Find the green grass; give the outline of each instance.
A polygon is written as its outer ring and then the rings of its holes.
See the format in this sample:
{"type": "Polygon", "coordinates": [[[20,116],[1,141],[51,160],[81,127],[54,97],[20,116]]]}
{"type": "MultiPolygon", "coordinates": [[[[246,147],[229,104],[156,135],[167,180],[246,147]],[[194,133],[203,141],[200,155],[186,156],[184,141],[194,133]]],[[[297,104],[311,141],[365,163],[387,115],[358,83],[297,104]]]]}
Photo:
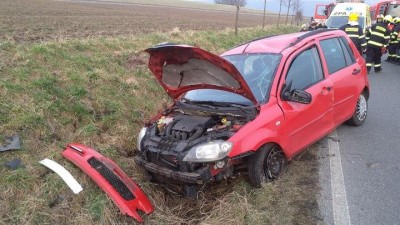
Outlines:
{"type": "Polygon", "coordinates": [[[185,43],[197,46],[218,54],[238,44],[260,36],[297,31],[296,27],[273,27],[264,30],[257,28],[241,29],[239,36],[234,36],[232,28],[220,31],[176,32],[172,34],[162,33],[155,33],[131,37],[105,38],[95,38],[79,40],[62,40],[43,43],[19,44],[12,42],[0,42],[0,49],[8,53],[1,56],[0,97],[0,137],[9,136],[18,132],[23,143],[23,150],[0,153],[0,164],[15,158],[21,158],[23,167],[13,172],[0,165],[0,224],[115,224],[134,223],[132,219],[121,215],[118,209],[106,195],[81,171],[61,156],[61,151],[68,142],[82,142],[99,150],[102,154],[115,160],[148,194],[156,209],[152,215],[146,217],[146,224],[293,224],[316,223],[311,215],[317,214],[312,206],[310,211],[299,212],[298,205],[314,204],[315,196],[309,194],[309,189],[315,188],[315,183],[309,187],[298,187],[298,183],[305,177],[317,176],[310,172],[298,174],[298,170],[308,170],[315,167],[312,163],[299,161],[292,164],[292,168],[284,178],[261,189],[253,189],[243,178],[237,178],[233,183],[218,186],[195,202],[166,193],[157,185],[149,183],[142,172],[135,164],[131,156],[135,148],[136,135],[144,122],[162,109],[162,105],[171,101],[146,67],[148,55],[142,51],[161,42],[185,43]],[[38,163],[43,158],[50,158],[65,166],[84,187],[84,191],[78,195],[74,195],[59,177],[38,163]],[[60,202],[54,201],[60,196],[64,196],[60,202]]]}

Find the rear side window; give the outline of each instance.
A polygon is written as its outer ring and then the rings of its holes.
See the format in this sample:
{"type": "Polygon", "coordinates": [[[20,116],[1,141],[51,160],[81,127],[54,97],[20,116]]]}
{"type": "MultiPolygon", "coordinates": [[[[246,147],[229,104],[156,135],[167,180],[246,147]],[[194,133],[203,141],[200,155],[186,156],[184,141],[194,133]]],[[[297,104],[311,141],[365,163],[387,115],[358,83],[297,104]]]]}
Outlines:
{"type": "Polygon", "coordinates": [[[346,67],[347,65],[344,53],[338,38],[331,38],[333,39],[329,39],[321,41],[321,46],[323,50],[323,53],[326,59],[326,61],[328,68],[329,74],[331,74],[337,71],[346,67]]]}
{"type": "Polygon", "coordinates": [[[288,73],[286,77],[286,83],[292,82],[291,90],[298,89],[304,90],[305,89],[316,83],[324,78],[320,58],[317,50],[315,46],[304,51],[297,56],[296,57],[291,64],[288,73]]]}
{"type": "Polygon", "coordinates": [[[348,66],[353,64],[357,61],[355,61],[355,57],[353,51],[352,51],[348,41],[343,37],[339,37],[341,38],[339,39],[343,49],[346,61],[346,62],[348,66]]]}

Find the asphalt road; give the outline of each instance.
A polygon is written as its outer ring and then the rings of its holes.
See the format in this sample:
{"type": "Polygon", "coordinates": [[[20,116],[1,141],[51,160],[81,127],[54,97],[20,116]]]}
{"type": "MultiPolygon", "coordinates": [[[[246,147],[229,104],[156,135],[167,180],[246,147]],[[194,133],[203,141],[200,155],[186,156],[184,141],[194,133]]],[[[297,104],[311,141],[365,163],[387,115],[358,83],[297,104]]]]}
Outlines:
{"type": "Polygon", "coordinates": [[[371,93],[368,103],[368,115],[365,124],[360,127],[352,127],[345,125],[340,126],[335,132],[319,142],[320,150],[320,182],[322,190],[320,201],[321,216],[326,224],[352,224],[356,225],[379,224],[400,224],[400,112],[400,66],[382,62],[383,71],[379,73],[370,72],[369,76],[371,93]]]}

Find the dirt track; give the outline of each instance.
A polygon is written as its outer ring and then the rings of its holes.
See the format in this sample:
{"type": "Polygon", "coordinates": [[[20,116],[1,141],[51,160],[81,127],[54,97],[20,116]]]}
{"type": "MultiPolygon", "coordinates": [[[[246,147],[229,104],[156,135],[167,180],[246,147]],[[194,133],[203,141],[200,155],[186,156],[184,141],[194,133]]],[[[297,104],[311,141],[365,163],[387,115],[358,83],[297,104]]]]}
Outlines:
{"type": "MultiPolygon", "coordinates": [[[[173,30],[176,26],[182,30],[188,30],[221,29],[234,26],[234,20],[235,16],[234,12],[230,12],[195,9],[180,8],[176,8],[164,6],[149,6],[137,4],[119,4],[88,2],[77,2],[42,0],[6,0],[0,2],[0,40],[13,40],[17,42],[34,41],[44,41],[54,39],[61,39],[78,37],[99,36],[134,35],[140,33],[147,33],[157,31],[167,32],[173,30]]],[[[245,14],[240,15],[239,25],[242,27],[251,26],[261,26],[263,17],[258,14],[245,14]]],[[[276,18],[271,16],[266,19],[267,23],[274,23],[276,18]]]]}

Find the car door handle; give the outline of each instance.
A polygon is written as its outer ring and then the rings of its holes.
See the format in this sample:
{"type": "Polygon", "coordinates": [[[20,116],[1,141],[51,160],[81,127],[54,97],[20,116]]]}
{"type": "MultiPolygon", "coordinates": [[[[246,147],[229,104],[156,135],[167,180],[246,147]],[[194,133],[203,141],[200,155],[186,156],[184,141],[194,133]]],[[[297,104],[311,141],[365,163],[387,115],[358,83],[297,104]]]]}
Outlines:
{"type": "Polygon", "coordinates": [[[357,68],[353,69],[352,75],[356,75],[360,73],[361,71],[361,69],[360,68],[357,68]]]}
{"type": "Polygon", "coordinates": [[[324,86],[322,89],[321,94],[328,95],[329,93],[332,89],[332,87],[330,86],[324,86]]]}

